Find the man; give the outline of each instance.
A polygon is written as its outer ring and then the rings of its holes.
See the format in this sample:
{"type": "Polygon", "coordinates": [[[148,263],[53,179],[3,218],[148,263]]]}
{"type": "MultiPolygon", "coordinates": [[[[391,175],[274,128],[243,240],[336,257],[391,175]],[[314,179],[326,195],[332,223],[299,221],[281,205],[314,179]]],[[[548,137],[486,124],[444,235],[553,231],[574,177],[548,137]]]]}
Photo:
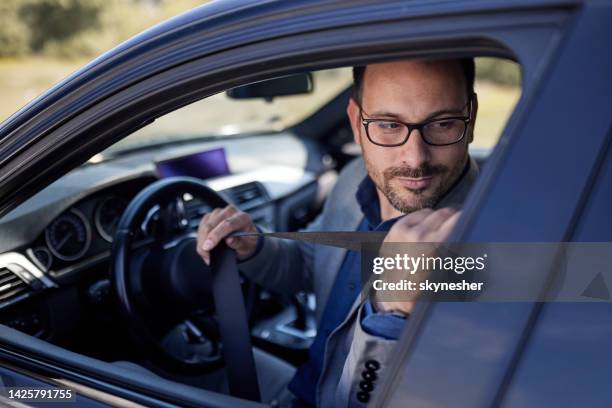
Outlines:
{"type": "MultiPolygon", "coordinates": [[[[355,90],[347,109],[355,141],[361,148],[363,158],[348,164],[341,174],[321,214],[307,229],[314,231],[388,231],[387,242],[440,242],[446,239],[459,215],[457,211],[477,174],[476,166],[468,154],[468,145],[472,140],[478,102],[473,91],[474,60],[441,60],[437,61],[401,61],[354,68],[355,90]]],[[[210,251],[222,238],[236,253],[243,273],[270,290],[286,293],[312,289],[317,297],[318,334],[311,348],[309,362],[299,368],[289,387],[301,403],[320,406],[351,406],[368,403],[386,366],[386,357],[391,350],[413,306],[412,302],[367,300],[360,303],[360,260],[358,252],[270,238],[244,237],[226,237],[233,231],[258,231],[248,215],[230,206],[215,210],[203,218],[198,232],[198,252],[207,263],[210,258],[210,251]]]]}

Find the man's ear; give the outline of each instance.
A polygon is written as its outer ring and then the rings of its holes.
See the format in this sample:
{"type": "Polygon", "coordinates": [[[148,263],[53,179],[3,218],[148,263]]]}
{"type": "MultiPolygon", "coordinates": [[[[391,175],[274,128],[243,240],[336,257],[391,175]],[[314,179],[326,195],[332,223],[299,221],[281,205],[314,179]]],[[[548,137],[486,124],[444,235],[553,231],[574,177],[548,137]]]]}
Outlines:
{"type": "Polygon", "coordinates": [[[360,110],[359,106],[355,100],[351,97],[347,106],[347,113],[351,126],[355,143],[361,146],[361,127],[360,110]]]}
{"type": "Polygon", "coordinates": [[[478,100],[477,95],[475,92],[473,95],[472,106],[472,110],[470,126],[470,130],[469,134],[468,143],[472,143],[474,136],[474,129],[475,127],[478,108],[478,100]]]}

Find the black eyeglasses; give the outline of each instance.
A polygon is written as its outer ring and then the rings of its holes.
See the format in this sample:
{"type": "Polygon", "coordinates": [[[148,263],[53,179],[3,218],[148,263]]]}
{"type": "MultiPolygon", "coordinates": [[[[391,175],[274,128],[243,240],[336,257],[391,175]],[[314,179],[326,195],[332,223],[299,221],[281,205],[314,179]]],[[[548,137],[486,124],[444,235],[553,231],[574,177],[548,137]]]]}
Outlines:
{"type": "Polygon", "coordinates": [[[395,120],[381,119],[367,119],[363,118],[364,111],[360,106],[360,115],[368,138],[372,143],[380,146],[389,147],[401,146],[407,142],[412,131],[419,130],[424,142],[429,145],[436,146],[444,146],[454,144],[460,142],[465,136],[468,125],[471,121],[471,117],[473,97],[467,102],[468,108],[468,116],[463,116],[447,117],[428,121],[420,123],[407,123],[395,120]]]}

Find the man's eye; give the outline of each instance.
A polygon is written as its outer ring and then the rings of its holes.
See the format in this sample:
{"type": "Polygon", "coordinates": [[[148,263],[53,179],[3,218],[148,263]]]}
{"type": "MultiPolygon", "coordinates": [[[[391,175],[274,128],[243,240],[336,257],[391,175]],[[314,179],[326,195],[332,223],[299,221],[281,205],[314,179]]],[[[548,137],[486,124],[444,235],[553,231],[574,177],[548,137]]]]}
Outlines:
{"type": "Polygon", "coordinates": [[[431,123],[427,125],[428,128],[432,130],[436,130],[440,131],[453,129],[458,127],[461,122],[460,120],[454,119],[451,119],[447,120],[442,120],[434,122],[431,123]]]}
{"type": "Polygon", "coordinates": [[[383,121],[385,122],[376,122],[377,127],[381,130],[385,130],[387,131],[400,129],[403,126],[399,123],[395,122],[389,122],[383,121]]]}
{"type": "Polygon", "coordinates": [[[434,128],[445,129],[450,128],[454,126],[454,122],[453,120],[450,120],[446,121],[441,121],[435,122],[431,124],[434,128]]]}

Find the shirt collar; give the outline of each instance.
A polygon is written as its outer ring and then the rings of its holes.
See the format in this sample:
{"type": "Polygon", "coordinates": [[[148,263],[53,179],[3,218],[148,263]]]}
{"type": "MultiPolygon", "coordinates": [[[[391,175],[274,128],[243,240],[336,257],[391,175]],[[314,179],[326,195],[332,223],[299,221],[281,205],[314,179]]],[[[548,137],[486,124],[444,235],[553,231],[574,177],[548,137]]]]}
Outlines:
{"type": "Polygon", "coordinates": [[[370,177],[367,174],[359,185],[356,194],[356,199],[366,220],[369,225],[369,229],[373,229],[381,223],[380,208],[379,200],[376,187],[370,177]]]}

